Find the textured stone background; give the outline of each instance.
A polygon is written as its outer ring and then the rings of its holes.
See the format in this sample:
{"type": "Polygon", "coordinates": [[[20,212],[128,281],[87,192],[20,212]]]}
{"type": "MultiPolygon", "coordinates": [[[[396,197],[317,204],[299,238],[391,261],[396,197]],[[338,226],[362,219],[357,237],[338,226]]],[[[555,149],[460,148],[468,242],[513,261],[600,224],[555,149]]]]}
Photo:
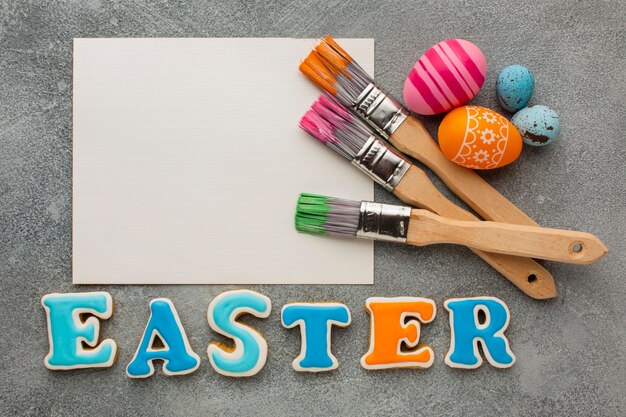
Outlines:
{"type": "MultiPolygon", "coordinates": [[[[259,1],[213,2],[209,1],[0,0],[0,329],[0,415],[127,415],[138,414],[163,415],[510,415],[625,416],[625,256],[626,236],[625,55],[626,6],[620,1],[533,0],[528,2],[426,1],[259,1]],[[208,341],[217,339],[205,322],[205,311],[212,297],[230,286],[105,286],[116,302],[116,315],[102,327],[105,335],[118,341],[122,353],[112,369],[95,371],[49,372],[42,366],[47,347],[45,318],[38,299],[45,293],[94,290],[71,285],[72,37],[317,37],[329,32],[338,37],[375,37],[378,82],[400,98],[405,73],[424,50],[440,40],[458,36],[474,41],[484,50],[490,69],[485,86],[474,103],[498,109],[494,86],[498,70],[515,62],[532,68],[538,83],[532,103],[552,106],[561,116],[563,128],[560,140],[546,149],[526,149],[516,165],[485,175],[491,183],[543,225],[592,231],[602,238],[612,252],[596,265],[584,267],[547,264],[558,280],[559,298],[543,303],[525,297],[466,249],[450,247],[412,248],[386,244],[376,246],[376,286],[251,286],[271,297],[275,308],[267,321],[246,320],[263,331],[271,344],[268,364],[257,377],[241,380],[222,378],[210,369],[205,352],[208,341]],[[423,330],[423,341],[433,345],[438,358],[428,371],[404,370],[365,372],[357,362],[366,349],[369,322],[362,307],[366,296],[419,295],[435,299],[440,316],[423,330]],[[441,305],[447,297],[486,295],[498,296],[507,302],[513,315],[508,335],[518,363],[509,370],[497,370],[487,365],[476,371],[453,371],[442,362],[450,340],[447,316],[441,305]],[[148,301],[155,296],[170,297],[177,306],[193,347],[204,358],[199,371],[188,377],[168,378],[161,374],[144,381],[130,380],[124,373],[148,317],[148,301]],[[353,325],[335,332],[333,347],[342,365],[336,372],[319,375],[302,375],[291,370],[291,361],[299,352],[299,333],[279,326],[279,309],[286,301],[341,300],[353,311],[353,325]]],[[[380,187],[375,194],[379,201],[394,201],[380,187]]],[[[434,132],[439,119],[426,121],[434,132]]]]}

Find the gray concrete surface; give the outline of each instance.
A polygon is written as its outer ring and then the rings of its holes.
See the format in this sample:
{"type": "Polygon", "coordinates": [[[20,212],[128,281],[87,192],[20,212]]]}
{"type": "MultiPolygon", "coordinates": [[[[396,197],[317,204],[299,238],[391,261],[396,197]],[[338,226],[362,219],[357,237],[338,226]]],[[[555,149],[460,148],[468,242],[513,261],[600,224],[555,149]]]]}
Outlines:
{"type": "MultiPolygon", "coordinates": [[[[626,207],[625,38],[626,7],[622,1],[587,2],[574,0],[514,2],[441,1],[253,1],[219,2],[203,1],[90,0],[28,1],[0,1],[0,334],[0,415],[74,416],[81,415],[400,415],[625,416],[625,224],[626,207]],[[72,37],[316,37],[327,33],[342,37],[375,37],[377,80],[399,97],[405,75],[423,50],[441,40],[457,36],[471,40],[483,48],[490,68],[486,85],[474,102],[498,110],[494,87],[498,69],[516,62],[532,68],[538,84],[532,103],[550,105],[561,115],[563,129],[559,142],[544,149],[528,149],[514,166],[484,175],[491,183],[543,225],[592,231],[602,238],[612,252],[602,261],[587,267],[547,264],[558,280],[559,298],[545,303],[528,299],[467,250],[450,247],[410,248],[381,243],[376,248],[376,285],[370,286],[252,286],[271,297],[276,309],[267,321],[249,320],[266,334],[271,350],[266,368],[254,378],[238,380],[216,376],[206,359],[206,344],[217,338],[206,325],[205,312],[212,297],[230,286],[99,286],[113,295],[118,310],[102,331],[119,342],[120,358],[111,369],[52,373],[42,366],[47,347],[45,318],[38,299],[46,293],[91,290],[71,285],[72,37]],[[435,299],[440,316],[423,330],[423,341],[433,345],[437,358],[431,370],[364,371],[357,361],[367,348],[368,320],[362,307],[366,296],[419,295],[435,299]],[[513,315],[508,335],[518,363],[509,370],[497,370],[487,365],[476,371],[453,371],[442,362],[450,340],[447,316],[441,305],[447,297],[486,295],[498,296],[507,302],[513,315]],[[161,374],[144,381],[129,380],[124,373],[147,319],[149,299],[159,296],[171,298],[178,308],[194,349],[204,358],[199,371],[188,377],[168,378],[161,374]],[[279,326],[279,308],[287,301],[339,300],[351,307],[354,322],[348,329],[335,331],[334,348],[341,364],[336,372],[319,375],[296,374],[290,366],[299,349],[299,333],[279,326]]],[[[378,201],[395,201],[380,188],[376,191],[378,201]]],[[[439,119],[426,121],[434,132],[439,119]]]]}

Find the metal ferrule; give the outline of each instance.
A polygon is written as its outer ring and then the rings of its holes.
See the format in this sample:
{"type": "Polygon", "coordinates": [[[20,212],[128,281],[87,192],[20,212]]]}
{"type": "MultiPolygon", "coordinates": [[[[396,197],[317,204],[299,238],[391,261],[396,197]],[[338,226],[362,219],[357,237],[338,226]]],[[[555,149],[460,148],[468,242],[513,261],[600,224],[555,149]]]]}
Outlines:
{"type": "Polygon", "coordinates": [[[391,192],[400,181],[411,165],[411,163],[392,150],[392,148],[374,136],[371,136],[352,161],[352,164],[368,175],[376,182],[386,188],[391,192]]]}
{"type": "Polygon", "coordinates": [[[370,83],[365,89],[357,98],[353,108],[356,112],[376,130],[387,138],[392,135],[409,114],[407,110],[400,104],[380,89],[374,83],[370,83]]]}
{"type": "Polygon", "coordinates": [[[409,207],[391,205],[362,201],[360,209],[359,225],[357,233],[357,237],[379,240],[401,242],[406,242],[410,218],[411,208],[409,207]]]}

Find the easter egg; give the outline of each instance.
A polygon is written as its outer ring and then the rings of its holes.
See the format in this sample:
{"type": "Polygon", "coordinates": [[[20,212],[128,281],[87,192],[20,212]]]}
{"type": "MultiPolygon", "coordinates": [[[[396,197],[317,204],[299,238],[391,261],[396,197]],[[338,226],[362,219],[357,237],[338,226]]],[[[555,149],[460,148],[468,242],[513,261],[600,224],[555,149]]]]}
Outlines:
{"type": "Polygon", "coordinates": [[[514,115],[511,121],[519,131],[522,136],[524,143],[533,146],[544,146],[553,142],[558,136],[560,132],[560,122],[557,113],[553,110],[546,106],[540,105],[535,105],[521,110],[514,115]]]}
{"type": "Polygon", "coordinates": [[[408,108],[417,114],[430,115],[445,112],[465,104],[477,94],[484,83],[487,67],[484,55],[476,45],[468,41],[460,39],[450,39],[441,42],[427,50],[419,59],[411,70],[404,84],[404,100],[408,108]]]}
{"type": "Polygon", "coordinates": [[[446,115],[440,125],[438,133],[439,146],[446,157],[457,164],[471,169],[489,169],[498,168],[509,164],[518,158],[522,149],[522,140],[520,134],[512,123],[503,116],[489,109],[473,105],[458,107],[446,115]]]}
{"type": "Polygon", "coordinates": [[[525,107],[528,103],[533,95],[535,83],[533,74],[526,67],[519,65],[511,65],[503,69],[499,74],[497,78],[496,87],[497,97],[500,104],[504,109],[510,112],[515,112],[525,107]]]}

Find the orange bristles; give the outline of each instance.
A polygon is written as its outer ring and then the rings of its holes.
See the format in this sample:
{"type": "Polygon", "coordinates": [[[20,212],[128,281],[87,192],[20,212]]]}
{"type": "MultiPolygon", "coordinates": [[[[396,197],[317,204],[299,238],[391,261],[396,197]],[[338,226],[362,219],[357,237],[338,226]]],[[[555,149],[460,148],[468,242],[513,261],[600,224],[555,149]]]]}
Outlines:
{"type": "Polygon", "coordinates": [[[348,64],[353,60],[328,34],[325,40],[321,42],[315,49],[328,65],[337,72],[342,71],[340,72],[349,76],[346,70],[348,64]]]}
{"type": "Polygon", "coordinates": [[[346,60],[326,43],[320,43],[315,49],[318,54],[322,57],[323,61],[327,66],[329,70],[336,74],[342,73],[349,76],[346,70],[346,68],[349,63],[350,62],[346,60]]]}
{"type": "Polygon", "coordinates": [[[332,37],[331,35],[327,35],[324,40],[324,42],[331,46],[336,52],[340,54],[343,58],[349,62],[353,61],[352,57],[342,48],[339,45],[332,37]]]}
{"type": "Polygon", "coordinates": [[[350,79],[351,77],[345,69],[352,60],[352,59],[335,41],[329,34],[327,37],[318,44],[304,60],[300,65],[300,70],[321,89],[331,94],[337,94],[337,90],[334,86],[337,81],[337,74],[343,74],[350,79]]]}
{"type": "Polygon", "coordinates": [[[336,79],[334,75],[328,67],[324,63],[322,59],[314,49],[300,65],[299,70],[321,89],[333,95],[337,94],[337,91],[335,87],[336,79]]]}
{"type": "Polygon", "coordinates": [[[341,73],[350,78],[352,77],[346,70],[347,65],[353,60],[334,40],[330,35],[327,35],[304,60],[300,66],[300,70],[319,87],[323,90],[333,95],[337,93],[337,89],[334,86],[337,81],[335,76],[341,73]]]}
{"type": "Polygon", "coordinates": [[[357,98],[372,81],[370,76],[353,60],[351,56],[338,45],[332,37],[328,34],[303,61],[300,66],[300,70],[315,84],[321,89],[334,96],[345,106],[352,106],[357,98]]]}

